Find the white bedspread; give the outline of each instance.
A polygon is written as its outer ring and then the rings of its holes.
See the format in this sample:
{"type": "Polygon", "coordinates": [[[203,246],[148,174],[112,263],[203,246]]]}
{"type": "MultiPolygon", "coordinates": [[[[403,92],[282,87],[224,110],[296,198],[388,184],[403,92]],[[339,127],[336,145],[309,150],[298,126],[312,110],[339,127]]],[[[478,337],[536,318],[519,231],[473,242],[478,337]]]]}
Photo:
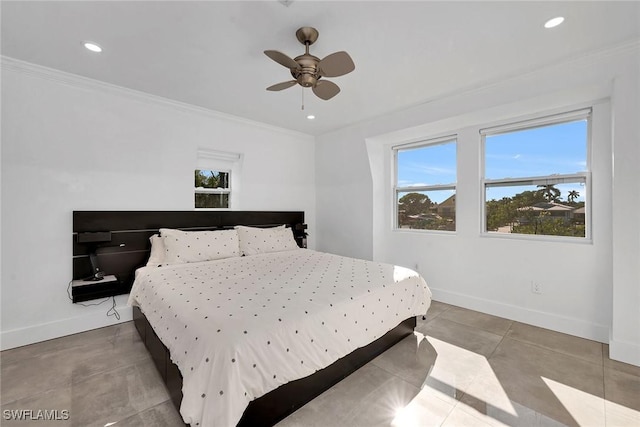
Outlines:
{"type": "Polygon", "coordinates": [[[178,366],[183,376],[183,399],[180,411],[184,421],[194,426],[236,426],[249,402],[287,382],[307,376],[329,365],[338,359],[378,338],[407,318],[426,313],[430,303],[431,294],[424,280],[414,271],[395,266],[300,249],[291,251],[153,268],[145,267],[138,270],[128,303],[139,306],[164,344],[169,348],[173,362],[178,366]]]}

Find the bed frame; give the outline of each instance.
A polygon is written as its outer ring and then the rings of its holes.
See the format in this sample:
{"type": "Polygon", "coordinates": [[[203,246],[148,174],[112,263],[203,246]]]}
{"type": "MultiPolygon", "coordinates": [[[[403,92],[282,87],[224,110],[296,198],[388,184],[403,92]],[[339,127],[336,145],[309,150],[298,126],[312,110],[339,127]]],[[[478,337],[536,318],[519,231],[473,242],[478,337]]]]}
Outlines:
{"type": "MultiPolygon", "coordinates": [[[[111,241],[102,246],[98,254],[100,266],[109,274],[115,274],[119,279],[115,289],[110,289],[111,295],[128,293],[132,286],[135,269],[145,264],[150,250],[149,237],[161,228],[175,228],[185,230],[208,230],[227,229],[237,225],[265,227],[286,224],[293,229],[294,236],[300,247],[306,247],[306,236],[303,212],[227,211],[73,211],[73,268],[74,280],[86,276],[91,272],[89,254],[97,245],[84,243],[85,238],[77,239],[83,233],[110,233],[111,241]]],[[[416,317],[404,321],[380,338],[366,346],[358,349],[323,369],[307,377],[283,385],[250,403],[239,422],[238,426],[272,426],[346,377],[413,332],[416,325],[416,317]]],[[[182,377],[178,368],[171,360],[170,352],[163,344],[142,312],[138,307],[133,307],[133,317],[136,328],[166,385],[174,405],[179,410],[182,398],[182,377]]],[[[80,295],[80,298],[99,298],[93,295],[80,295]]]]}
{"type": "MultiPolygon", "coordinates": [[[[412,317],[406,320],[380,338],[366,346],[356,350],[323,369],[307,377],[287,383],[251,402],[245,411],[238,425],[243,427],[272,426],[286,417],[388,349],[408,335],[412,334],[416,325],[416,318],[412,317]]],[[[135,325],[168,389],[171,398],[175,406],[179,410],[182,398],[182,377],[178,368],[171,360],[170,352],[160,340],[144,315],[138,307],[134,307],[133,313],[135,325]]]]}

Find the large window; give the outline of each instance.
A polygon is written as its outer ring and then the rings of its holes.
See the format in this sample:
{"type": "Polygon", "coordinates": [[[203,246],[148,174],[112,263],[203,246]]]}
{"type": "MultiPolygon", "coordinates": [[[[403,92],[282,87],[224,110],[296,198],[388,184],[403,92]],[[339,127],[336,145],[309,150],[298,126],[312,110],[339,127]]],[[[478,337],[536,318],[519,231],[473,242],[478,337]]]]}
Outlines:
{"type": "Polygon", "coordinates": [[[455,198],[456,190],[456,137],[448,137],[436,140],[424,141],[420,143],[394,147],[396,177],[395,188],[395,223],[397,229],[411,229],[455,231],[456,227],[456,202],[455,198]]]}
{"type": "Polygon", "coordinates": [[[490,233],[566,236],[584,238],[590,235],[588,216],[589,179],[588,148],[590,120],[590,110],[582,110],[515,124],[481,130],[484,144],[484,231],[490,233]]]}
{"type": "Polygon", "coordinates": [[[195,169],[195,208],[229,208],[229,199],[231,191],[230,186],[230,171],[219,171],[195,169]]]}

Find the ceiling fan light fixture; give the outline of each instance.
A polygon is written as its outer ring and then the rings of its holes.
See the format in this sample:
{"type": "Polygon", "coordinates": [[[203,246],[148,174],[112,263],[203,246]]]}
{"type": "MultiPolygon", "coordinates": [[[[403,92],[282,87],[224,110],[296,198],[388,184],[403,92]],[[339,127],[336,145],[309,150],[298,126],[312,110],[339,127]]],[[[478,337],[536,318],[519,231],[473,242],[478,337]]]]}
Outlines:
{"type": "Polygon", "coordinates": [[[85,41],[84,40],[83,45],[87,50],[97,53],[103,52],[101,46],[94,42],[90,41],[85,41]]]}
{"type": "Polygon", "coordinates": [[[564,22],[565,18],[561,16],[557,16],[559,17],[552,18],[545,22],[544,27],[548,29],[553,28],[558,26],[564,22]]]}

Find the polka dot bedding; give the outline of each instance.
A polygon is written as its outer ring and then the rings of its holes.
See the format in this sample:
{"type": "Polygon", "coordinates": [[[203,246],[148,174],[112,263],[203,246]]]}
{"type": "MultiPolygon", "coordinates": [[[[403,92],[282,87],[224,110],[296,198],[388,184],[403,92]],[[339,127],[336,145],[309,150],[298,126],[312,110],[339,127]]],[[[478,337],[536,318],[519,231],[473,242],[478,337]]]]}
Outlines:
{"type": "Polygon", "coordinates": [[[180,412],[185,422],[193,426],[235,426],[249,402],[288,382],[308,376],[383,335],[405,319],[426,313],[430,303],[431,293],[423,279],[414,271],[401,267],[302,249],[297,250],[158,267],[145,267],[138,269],[128,304],[139,306],[170,353],[183,376],[183,398],[180,412]]]}

